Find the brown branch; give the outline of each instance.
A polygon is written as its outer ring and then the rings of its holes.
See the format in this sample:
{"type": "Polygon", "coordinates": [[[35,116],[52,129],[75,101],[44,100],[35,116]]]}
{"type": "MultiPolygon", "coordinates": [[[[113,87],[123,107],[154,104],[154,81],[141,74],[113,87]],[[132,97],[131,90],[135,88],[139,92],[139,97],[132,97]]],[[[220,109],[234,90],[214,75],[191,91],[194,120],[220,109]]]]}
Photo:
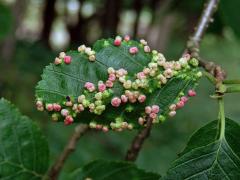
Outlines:
{"type": "MultiPolygon", "coordinates": [[[[207,62],[199,58],[199,47],[203,36],[209,25],[213,20],[212,17],[214,13],[217,9],[217,6],[219,2],[219,0],[208,0],[208,3],[206,4],[198,23],[198,24],[193,34],[189,39],[187,43],[187,50],[186,48],[185,53],[187,52],[191,54],[191,56],[197,58],[199,61],[201,66],[208,72],[213,75],[216,79],[216,81],[221,83],[225,78],[226,74],[225,73],[220,66],[215,64],[212,62],[207,62]]],[[[138,134],[134,139],[129,150],[128,151],[125,160],[130,161],[135,161],[141,149],[142,145],[147,137],[149,136],[151,129],[152,125],[152,121],[149,117],[147,121],[147,126],[141,131],[138,134]]]]}
{"type": "Polygon", "coordinates": [[[73,134],[69,140],[62,153],[57,160],[50,169],[48,175],[51,180],[55,180],[57,179],[60,172],[65,162],[71,153],[74,152],[75,149],[78,141],[80,137],[84,135],[84,133],[88,130],[88,126],[86,125],[77,125],[73,134]]]}
{"type": "Polygon", "coordinates": [[[147,139],[149,137],[151,130],[152,124],[152,120],[149,116],[147,119],[146,127],[140,131],[134,139],[131,145],[131,146],[127,152],[125,159],[125,160],[130,161],[134,161],[136,160],[139,153],[146,138],[147,139]]]}
{"type": "Polygon", "coordinates": [[[187,43],[187,49],[186,51],[191,54],[191,56],[196,58],[199,60],[200,64],[200,66],[204,68],[205,70],[211,74],[216,78],[217,82],[221,82],[226,78],[226,74],[224,70],[218,65],[212,62],[208,62],[201,59],[199,55],[199,49],[200,43],[204,34],[206,31],[210,23],[213,22],[213,18],[212,17],[217,8],[219,1],[220,0],[208,0],[208,3],[206,4],[198,23],[197,27],[196,27],[194,32],[192,36],[190,37],[188,42],[187,43]]]}

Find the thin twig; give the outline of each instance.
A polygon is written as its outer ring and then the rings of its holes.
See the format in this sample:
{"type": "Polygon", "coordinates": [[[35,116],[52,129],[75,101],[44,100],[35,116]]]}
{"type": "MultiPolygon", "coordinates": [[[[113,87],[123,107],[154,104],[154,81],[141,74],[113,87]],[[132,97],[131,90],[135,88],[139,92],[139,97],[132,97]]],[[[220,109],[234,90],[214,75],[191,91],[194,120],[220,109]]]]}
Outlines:
{"type": "Polygon", "coordinates": [[[50,169],[49,174],[48,172],[49,177],[51,180],[55,180],[57,179],[59,174],[61,170],[64,165],[65,162],[69,156],[75,149],[78,141],[81,136],[88,130],[88,127],[89,126],[80,124],[81,125],[76,126],[74,132],[69,140],[62,153],[57,160],[50,169]]]}
{"type": "Polygon", "coordinates": [[[125,159],[125,160],[130,161],[134,161],[136,160],[139,153],[146,138],[147,139],[149,137],[152,125],[152,119],[149,117],[147,118],[146,127],[140,131],[134,139],[131,145],[131,146],[127,152],[125,159]]]}
{"type": "Polygon", "coordinates": [[[220,0],[209,0],[204,9],[198,23],[197,28],[196,28],[194,33],[191,39],[191,40],[195,45],[193,46],[198,47],[199,47],[200,41],[201,41],[204,34],[210,23],[214,21],[213,20],[212,17],[214,13],[217,9],[217,8],[219,1],[220,0]]]}
{"type": "Polygon", "coordinates": [[[204,34],[208,27],[211,22],[213,22],[213,18],[212,17],[217,8],[219,1],[220,0],[208,0],[208,3],[206,4],[198,23],[198,24],[193,34],[189,39],[188,43],[187,44],[187,53],[188,51],[191,55],[191,56],[196,58],[199,60],[200,64],[205,70],[211,74],[216,78],[217,82],[221,82],[226,78],[226,74],[224,70],[218,65],[212,62],[208,62],[201,59],[199,55],[199,49],[200,43],[202,39],[204,34]]]}

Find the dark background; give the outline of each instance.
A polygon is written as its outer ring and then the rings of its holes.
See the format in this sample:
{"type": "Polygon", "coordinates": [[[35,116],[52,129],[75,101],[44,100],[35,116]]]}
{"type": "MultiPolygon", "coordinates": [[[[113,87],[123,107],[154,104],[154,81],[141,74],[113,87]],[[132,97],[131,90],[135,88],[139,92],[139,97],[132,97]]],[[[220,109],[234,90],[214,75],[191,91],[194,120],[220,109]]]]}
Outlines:
{"type": "MultiPolygon", "coordinates": [[[[50,146],[51,164],[62,150],[75,125],[66,127],[61,123],[52,123],[46,114],[37,112],[34,103],[34,90],[36,83],[40,80],[40,76],[44,67],[53,61],[58,52],[76,48],[83,43],[90,45],[99,38],[108,37],[113,37],[118,34],[123,35],[128,34],[134,38],[145,38],[152,48],[164,53],[169,60],[176,59],[180,57],[189,35],[192,31],[199,17],[204,5],[204,0],[44,0],[0,0],[0,96],[10,100],[19,107],[22,112],[30,117],[40,125],[47,137],[50,146]]],[[[214,91],[212,85],[203,78],[200,83],[197,97],[191,99],[186,108],[178,112],[177,116],[168,120],[163,124],[154,126],[151,137],[146,142],[136,163],[142,168],[163,174],[184,146],[191,133],[206,123],[217,118],[217,103],[209,97],[214,91]]],[[[221,0],[219,11],[215,14],[214,19],[203,40],[201,47],[201,56],[205,59],[214,61],[224,67],[228,74],[228,78],[240,78],[240,15],[239,10],[240,0],[221,0]]],[[[81,139],[75,152],[67,162],[61,175],[61,179],[65,179],[66,175],[76,168],[81,166],[92,160],[100,158],[115,159],[123,159],[126,151],[136,131],[127,131],[122,133],[111,132],[106,134],[90,132],[81,139]]],[[[226,95],[226,115],[236,121],[240,122],[240,95],[226,95]]]]}

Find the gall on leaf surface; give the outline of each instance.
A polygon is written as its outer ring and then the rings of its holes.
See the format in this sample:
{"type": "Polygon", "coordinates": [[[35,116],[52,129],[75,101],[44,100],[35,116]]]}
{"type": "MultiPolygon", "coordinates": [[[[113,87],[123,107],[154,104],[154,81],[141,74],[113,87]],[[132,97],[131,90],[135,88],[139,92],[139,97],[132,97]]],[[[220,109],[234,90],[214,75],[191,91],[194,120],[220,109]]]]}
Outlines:
{"type": "Polygon", "coordinates": [[[226,179],[231,180],[240,179],[240,139],[239,141],[240,133],[240,127],[237,123],[232,120],[226,118],[226,123],[223,137],[220,137],[221,129],[218,124],[218,121],[213,121],[209,123],[203,127],[193,134],[188,143],[186,147],[180,155],[179,159],[176,159],[172,166],[168,171],[164,179],[168,180],[177,179],[187,179],[191,180],[196,179],[226,179]]]}
{"type": "Polygon", "coordinates": [[[49,157],[49,153],[47,141],[43,135],[40,130],[34,122],[25,116],[22,116],[20,112],[9,102],[3,99],[0,99],[0,179],[23,180],[30,179],[39,180],[43,179],[44,175],[48,169],[49,157]]]}
{"type": "Polygon", "coordinates": [[[36,97],[37,107],[40,111],[47,110],[54,121],[63,122],[67,125],[76,122],[89,124],[91,128],[101,129],[105,131],[112,129],[120,131],[124,129],[130,129],[142,127],[146,124],[146,117],[150,115],[153,119],[153,123],[158,123],[163,121],[169,116],[175,116],[176,110],[182,108],[190,96],[188,94],[189,90],[194,91],[201,73],[197,67],[199,61],[186,55],[177,61],[166,61],[164,56],[155,50],[151,51],[145,40],[135,41],[126,39],[125,41],[119,36],[114,39],[104,39],[97,41],[91,49],[82,45],[75,51],[70,51],[66,53],[62,53],[55,59],[55,63],[51,64],[44,69],[41,80],[36,87],[36,97]],[[144,111],[146,107],[156,107],[160,108],[153,113],[144,111]],[[55,104],[59,105],[61,110],[52,108],[55,104]],[[116,39],[121,42],[115,43],[116,39]],[[64,62],[67,58],[68,63],[64,62]]]}

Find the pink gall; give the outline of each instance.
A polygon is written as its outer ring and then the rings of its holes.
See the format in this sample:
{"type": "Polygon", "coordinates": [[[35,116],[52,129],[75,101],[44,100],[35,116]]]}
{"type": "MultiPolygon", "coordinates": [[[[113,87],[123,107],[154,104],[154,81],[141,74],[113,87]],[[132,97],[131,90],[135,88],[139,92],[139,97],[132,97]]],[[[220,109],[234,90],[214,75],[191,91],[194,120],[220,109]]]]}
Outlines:
{"type": "Polygon", "coordinates": [[[129,98],[129,102],[134,103],[137,101],[136,97],[132,94],[127,98],[129,98]]]}
{"type": "Polygon", "coordinates": [[[111,101],[112,106],[117,107],[119,107],[121,103],[121,99],[117,97],[114,97],[111,101]]]}
{"type": "Polygon", "coordinates": [[[64,104],[69,107],[73,106],[73,103],[70,101],[68,101],[64,104]]]}
{"type": "Polygon", "coordinates": [[[166,78],[171,78],[173,76],[173,72],[172,69],[169,68],[165,70],[164,73],[163,73],[166,78]]]}
{"type": "Polygon", "coordinates": [[[90,82],[86,82],[84,86],[88,91],[92,92],[96,89],[95,88],[94,84],[90,82]]]}
{"type": "Polygon", "coordinates": [[[105,86],[110,88],[113,87],[113,82],[109,80],[107,80],[105,84],[107,85],[105,86]]]}
{"type": "Polygon", "coordinates": [[[53,104],[47,104],[46,106],[46,110],[49,111],[53,111],[54,107],[53,108],[53,104]]]}
{"type": "Polygon", "coordinates": [[[145,95],[141,95],[138,97],[138,101],[141,103],[145,102],[146,98],[146,96],[145,95]]]}
{"type": "Polygon", "coordinates": [[[115,47],[116,46],[120,46],[121,44],[121,40],[119,39],[115,39],[114,42],[115,47]]]}
{"type": "Polygon", "coordinates": [[[148,75],[150,73],[150,69],[148,68],[144,68],[143,71],[145,75],[148,75]]]}
{"type": "Polygon", "coordinates": [[[61,111],[61,115],[65,117],[69,115],[69,111],[66,109],[62,109],[61,111]]]}
{"type": "Polygon", "coordinates": [[[99,92],[102,92],[106,90],[106,85],[104,83],[100,83],[99,82],[98,87],[99,92]]]}
{"type": "Polygon", "coordinates": [[[140,42],[142,45],[147,45],[147,41],[143,39],[141,39],[140,42]]]}
{"type": "Polygon", "coordinates": [[[148,107],[145,107],[145,112],[146,114],[150,114],[152,112],[152,108],[150,106],[146,106],[148,107]]]}
{"type": "Polygon", "coordinates": [[[68,125],[72,124],[74,120],[73,120],[72,116],[68,115],[68,117],[67,115],[64,121],[64,124],[67,125],[68,125]]]}
{"type": "Polygon", "coordinates": [[[146,77],[144,72],[140,72],[138,73],[137,74],[137,78],[140,79],[145,79],[146,77]]]}
{"type": "Polygon", "coordinates": [[[156,113],[150,113],[149,117],[153,119],[156,119],[157,115],[156,113]]]}
{"type": "Polygon", "coordinates": [[[156,114],[158,113],[160,109],[158,105],[153,105],[152,108],[152,112],[156,114]]]}
{"type": "Polygon", "coordinates": [[[103,126],[102,131],[104,132],[108,132],[109,130],[110,129],[106,126],[103,126]]]}
{"type": "Polygon", "coordinates": [[[116,78],[115,74],[111,73],[112,74],[109,74],[108,80],[113,81],[117,80],[116,79],[116,78]]]}
{"type": "Polygon", "coordinates": [[[58,65],[62,63],[62,59],[58,58],[59,57],[56,57],[54,63],[56,65],[58,65]]]}
{"type": "Polygon", "coordinates": [[[136,47],[131,47],[129,50],[130,55],[131,54],[135,54],[138,53],[138,48],[136,47]]]}
{"type": "Polygon", "coordinates": [[[191,55],[187,53],[182,56],[188,61],[189,59],[190,61],[191,55]]]}
{"type": "Polygon", "coordinates": [[[184,107],[185,104],[184,101],[180,101],[176,104],[176,108],[179,109],[183,107],[184,107]]]}
{"type": "Polygon", "coordinates": [[[179,99],[185,103],[188,101],[188,97],[184,96],[179,99]]]}
{"type": "Polygon", "coordinates": [[[144,46],[144,52],[148,53],[152,51],[151,50],[149,46],[144,46]]]}
{"type": "Polygon", "coordinates": [[[81,112],[82,111],[84,111],[84,106],[81,104],[80,103],[77,107],[77,110],[81,112]]]}
{"type": "Polygon", "coordinates": [[[121,77],[125,75],[127,75],[128,72],[124,69],[122,68],[116,71],[116,73],[117,77],[121,77]]]}
{"type": "Polygon", "coordinates": [[[71,56],[65,56],[64,59],[65,64],[70,64],[72,60],[71,56]]]}
{"type": "Polygon", "coordinates": [[[96,127],[97,130],[100,130],[104,127],[100,124],[97,124],[96,127]]]}
{"type": "Polygon", "coordinates": [[[125,103],[128,101],[128,97],[125,95],[121,95],[121,100],[124,104],[125,103]]]}
{"type": "Polygon", "coordinates": [[[196,92],[193,90],[189,90],[188,93],[189,96],[191,97],[196,96],[196,92]]]}
{"type": "Polygon", "coordinates": [[[58,111],[57,112],[61,111],[61,106],[58,104],[54,103],[53,106],[54,111],[58,111]]]}
{"type": "Polygon", "coordinates": [[[125,35],[124,38],[124,39],[127,43],[130,39],[130,36],[129,35],[125,35]]]}

